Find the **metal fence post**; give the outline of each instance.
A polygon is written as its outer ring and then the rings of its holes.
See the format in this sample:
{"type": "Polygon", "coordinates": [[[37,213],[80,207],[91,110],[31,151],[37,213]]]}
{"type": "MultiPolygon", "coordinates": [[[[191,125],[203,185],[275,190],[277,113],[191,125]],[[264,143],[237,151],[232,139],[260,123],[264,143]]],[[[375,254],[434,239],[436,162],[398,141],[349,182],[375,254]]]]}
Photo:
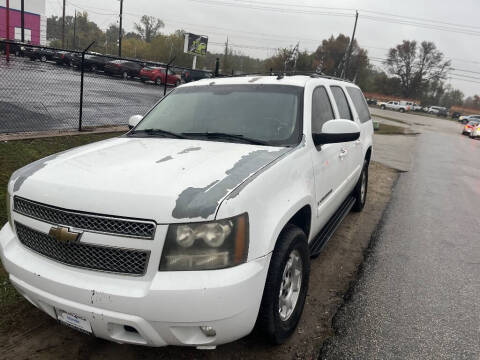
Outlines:
{"type": "Polygon", "coordinates": [[[94,40],[90,45],[88,45],[82,52],[80,69],[81,67],[81,76],[80,93],[79,114],[79,122],[78,131],[82,131],[82,126],[83,106],[83,102],[84,82],[84,64],[85,54],[88,50],[95,42],[94,40]]]}
{"type": "Polygon", "coordinates": [[[172,64],[176,57],[174,57],[167,63],[165,72],[164,89],[164,96],[165,96],[167,91],[168,73],[169,68],[171,64],[172,64]]]}

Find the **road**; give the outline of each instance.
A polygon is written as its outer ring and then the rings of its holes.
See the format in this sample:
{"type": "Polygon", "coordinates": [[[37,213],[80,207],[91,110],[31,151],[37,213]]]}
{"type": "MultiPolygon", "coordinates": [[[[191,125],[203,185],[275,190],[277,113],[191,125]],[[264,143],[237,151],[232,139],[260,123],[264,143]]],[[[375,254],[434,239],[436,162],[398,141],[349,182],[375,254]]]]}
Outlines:
{"type": "MultiPolygon", "coordinates": [[[[31,131],[57,130],[77,128],[79,117],[80,87],[80,72],[69,67],[63,67],[50,62],[40,62],[13,56],[8,65],[0,55],[0,133],[31,131]]],[[[138,80],[126,80],[93,73],[85,73],[84,82],[83,126],[126,125],[130,116],[137,114],[143,114],[151,108],[163,95],[163,86],[158,86],[151,83],[142,83],[138,80]]]]}
{"type": "Polygon", "coordinates": [[[412,162],[410,171],[401,174],[393,191],[391,200],[373,240],[374,245],[363,266],[363,270],[348,300],[335,317],[334,324],[336,335],[325,344],[320,359],[480,359],[480,142],[460,135],[461,126],[451,121],[413,115],[377,111],[372,113],[397,118],[415,127],[422,128],[422,134],[418,135],[416,145],[411,148],[412,162]]]}

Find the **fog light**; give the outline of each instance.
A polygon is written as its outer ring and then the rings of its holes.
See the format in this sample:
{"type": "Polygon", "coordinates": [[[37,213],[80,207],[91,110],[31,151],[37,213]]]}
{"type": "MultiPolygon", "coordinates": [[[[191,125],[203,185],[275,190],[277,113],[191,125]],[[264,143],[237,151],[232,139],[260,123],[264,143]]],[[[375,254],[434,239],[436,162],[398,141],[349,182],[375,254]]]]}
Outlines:
{"type": "Polygon", "coordinates": [[[216,332],[214,328],[210,326],[200,326],[200,328],[204,335],[208,337],[212,337],[216,336],[216,332]]]}

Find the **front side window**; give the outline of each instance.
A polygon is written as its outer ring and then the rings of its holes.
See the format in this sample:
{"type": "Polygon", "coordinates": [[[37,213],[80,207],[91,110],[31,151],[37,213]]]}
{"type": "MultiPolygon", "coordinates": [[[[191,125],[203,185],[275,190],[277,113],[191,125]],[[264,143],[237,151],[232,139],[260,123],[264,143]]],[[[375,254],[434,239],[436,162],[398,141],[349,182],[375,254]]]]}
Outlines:
{"type": "Polygon", "coordinates": [[[345,94],[342,88],[341,88],[337,86],[332,86],[331,89],[333,95],[338,108],[340,119],[354,120],[353,119],[352,114],[345,94]]]}
{"type": "Polygon", "coordinates": [[[330,100],[326,90],[323,86],[315,89],[312,96],[312,133],[322,133],[322,127],[324,123],[335,118],[330,100]]]}
{"type": "Polygon", "coordinates": [[[253,85],[228,85],[194,86],[176,89],[155,106],[144,118],[130,135],[155,132],[151,130],[162,130],[189,138],[196,138],[214,141],[235,141],[235,136],[241,143],[241,138],[255,140],[266,145],[277,146],[291,146],[299,143],[302,135],[303,101],[303,87],[280,85],[253,85]]]}
{"type": "Polygon", "coordinates": [[[368,106],[363,95],[363,94],[360,89],[352,87],[347,87],[347,91],[356,109],[359,116],[359,118],[362,123],[370,120],[371,116],[369,111],[368,106]]]}

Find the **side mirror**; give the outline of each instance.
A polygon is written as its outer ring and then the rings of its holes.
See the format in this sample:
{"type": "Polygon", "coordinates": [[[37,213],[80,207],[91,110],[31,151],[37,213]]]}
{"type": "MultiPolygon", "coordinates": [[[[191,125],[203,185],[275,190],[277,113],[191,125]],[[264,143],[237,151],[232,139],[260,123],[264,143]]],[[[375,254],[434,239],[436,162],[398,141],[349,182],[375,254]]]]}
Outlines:
{"type": "Polygon", "coordinates": [[[320,145],[332,143],[339,143],[353,141],[357,140],[360,136],[360,128],[356,122],[349,120],[330,120],[323,124],[322,129],[322,133],[314,133],[313,135],[314,145],[320,145]]]}
{"type": "Polygon", "coordinates": [[[141,115],[134,115],[129,118],[128,126],[130,130],[131,129],[135,127],[143,118],[143,116],[141,115]]]}

